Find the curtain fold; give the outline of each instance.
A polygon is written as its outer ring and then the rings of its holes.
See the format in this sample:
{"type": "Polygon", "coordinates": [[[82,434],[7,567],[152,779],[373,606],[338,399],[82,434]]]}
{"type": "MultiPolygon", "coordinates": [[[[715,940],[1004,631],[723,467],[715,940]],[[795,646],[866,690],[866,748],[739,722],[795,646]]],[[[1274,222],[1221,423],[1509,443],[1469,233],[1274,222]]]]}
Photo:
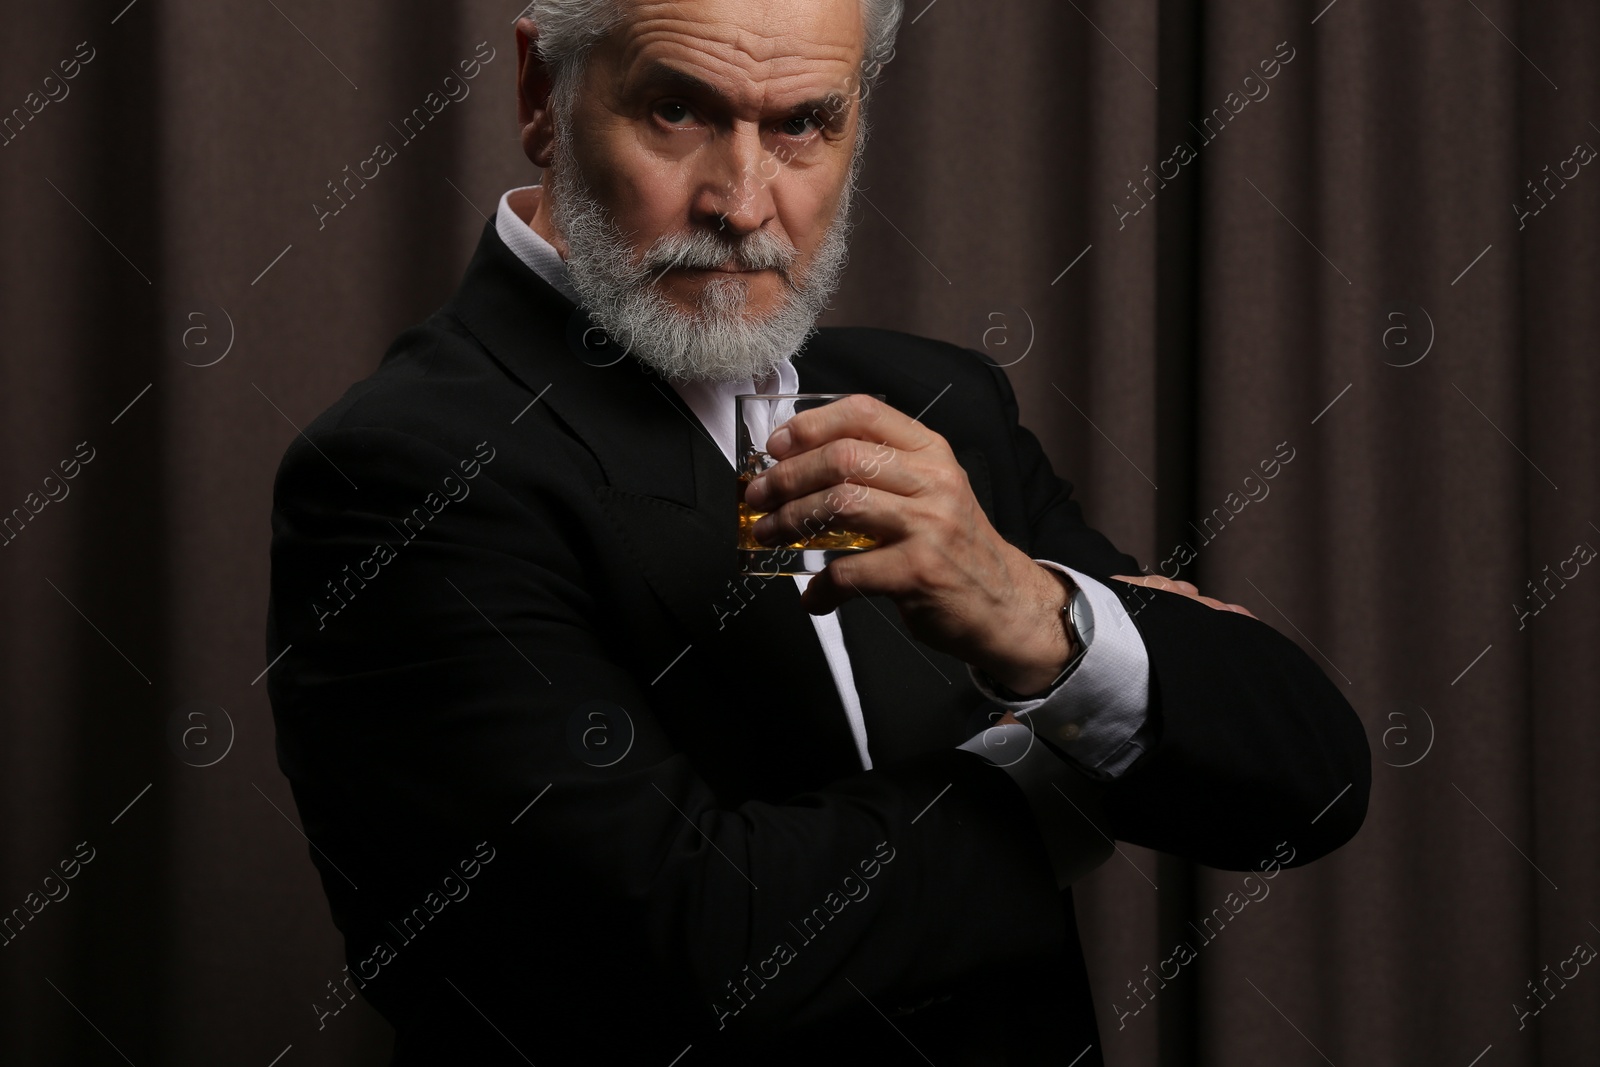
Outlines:
{"type": "MultiPolygon", "coordinates": [[[[1600,544],[1600,153],[1600,8],[1542,0],[1184,4],[1161,0],[969,5],[911,0],[893,61],[869,105],[873,126],[850,271],[826,323],[895,327],[973,347],[1007,366],[1030,425],[1099,528],[1148,567],[1250,608],[1315,658],[1363,716],[1375,758],[1371,811],[1358,838],[1322,862],[1250,881],[1128,846],[1078,888],[1077,905],[1108,1065],[1587,1063],[1600,1043],[1600,976],[1563,963],[1599,939],[1600,569],[1586,560],[1600,544]]],[[[0,475],[0,759],[0,915],[24,907],[0,947],[0,1041],[6,1062],[273,1062],[385,1064],[392,1034],[362,1002],[324,1021],[312,1007],[341,975],[341,953],[275,753],[262,674],[271,480],[287,442],[449,295],[502,191],[538,180],[516,143],[512,5],[74,0],[10,11],[0,45],[0,475]]]]}

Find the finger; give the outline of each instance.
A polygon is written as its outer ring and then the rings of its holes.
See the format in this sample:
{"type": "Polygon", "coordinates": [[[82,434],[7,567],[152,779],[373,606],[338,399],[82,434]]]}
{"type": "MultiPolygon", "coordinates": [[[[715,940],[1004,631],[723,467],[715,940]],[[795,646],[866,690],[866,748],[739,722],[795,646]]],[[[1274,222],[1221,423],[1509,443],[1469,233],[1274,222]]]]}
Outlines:
{"type": "Polygon", "coordinates": [[[1214,609],[1244,614],[1254,618],[1255,616],[1241,605],[1224,602],[1210,597],[1202,596],[1194,597],[1214,609]]]}
{"type": "Polygon", "coordinates": [[[1171,591],[1176,591],[1176,584],[1172,580],[1160,575],[1142,575],[1138,576],[1120,575],[1113,575],[1112,578],[1147,587],[1171,591]]]}
{"type": "Polygon", "coordinates": [[[882,594],[892,594],[904,587],[907,568],[903,553],[895,546],[887,546],[837,557],[808,582],[801,598],[802,608],[812,615],[827,614],[854,597],[882,594]]]}
{"type": "Polygon", "coordinates": [[[831,440],[850,437],[884,443],[897,450],[914,450],[924,448],[942,439],[917,421],[870,395],[856,394],[796,414],[769,436],[766,452],[777,458],[815,448],[831,440]]]}
{"type": "Polygon", "coordinates": [[[1196,599],[1200,598],[1197,587],[1186,581],[1176,581],[1160,575],[1129,576],[1125,575],[1111,575],[1112,578],[1148,587],[1176,593],[1196,599]]]}
{"type": "Polygon", "coordinates": [[[873,443],[854,438],[839,438],[807,451],[794,453],[761,474],[745,487],[745,501],[756,510],[770,510],[787,501],[845,483],[868,484],[899,495],[910,495],[927,485],[928,479],[920,475],[918,468],[928,457],[912,459],[917,454],[901,453],[884,443],[873,443]]]}
{"type": "Polygon", "coordinates": [[[752,531],[756,539],[764,545],[782,544],[814,538],[830,530],[843,530],[870,535],[880,540],[896,540],[907,533],[912,520],[906,510],[907,498],[857,483],[843,483],[788,502],[758,520],[752,531]]]}
{"type": "Polygon", "coordinates": [[[842,604],[858,594],[855,590],[832,579],[829,571],[837,564],[837,560],[829,563],[827,568],[810,580],[801,596],[801,607],[810,615],[825,615],[835,610],[842,604]]]}
{"type": "Polygon", "coordinates": [[[909,555],[901,545],[895,544],[861,552],[848,552],[835,558],[808,582],[800,598],[800,606],[812,614],[827,614],[846,601],[858,597],[893,597],[918,589],[909,555]]]}

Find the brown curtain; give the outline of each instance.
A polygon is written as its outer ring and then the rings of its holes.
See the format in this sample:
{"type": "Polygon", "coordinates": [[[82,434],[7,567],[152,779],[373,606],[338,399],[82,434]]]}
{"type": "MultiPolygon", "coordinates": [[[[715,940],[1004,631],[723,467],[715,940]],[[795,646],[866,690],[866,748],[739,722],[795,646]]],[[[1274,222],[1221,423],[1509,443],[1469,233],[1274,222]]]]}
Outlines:
{"type": "MultiPolygon", "coordinates": [[[[874,128],[851,274],[828,322],[891,326],[983,349],[1010,368],[1030,424],[1101,530],[1148,565],[1245,605],[1315,655],[1365,718],[1377,763],[1368,822],[1354,843],[1315,865],[1256,882],[1125,847],[1077,895],[1109,1065],[1590,1063],[1600,1042],[1600,969],[1577,962],[1599,940],[1600,566],[1586,565],[1599,541],[1600,256],[1600,11],[1593,4],[1498,0],[1239,2],[1202,9],[1162,0],[911,1],[895,59],[871,105],[874,128]]],[[[0,948],[0,1060],[41,1063],[386,1063],[389,1028],[359,1002],[318,1027],[314,1008],[343,959],[274,750],[262,674],[270,481],[288,440],[451,292],[499,193],[536,177],[516,146],[510,4],[70,0],[8,9],[0,42],[0,517],[0,707],[0,915],[28,908],[0,948]],[[403,123],[488,41],[471,93],[407,128],[403,123]],[[373,180],[349,182],[381,140],[398,149],[373,180]]]]}

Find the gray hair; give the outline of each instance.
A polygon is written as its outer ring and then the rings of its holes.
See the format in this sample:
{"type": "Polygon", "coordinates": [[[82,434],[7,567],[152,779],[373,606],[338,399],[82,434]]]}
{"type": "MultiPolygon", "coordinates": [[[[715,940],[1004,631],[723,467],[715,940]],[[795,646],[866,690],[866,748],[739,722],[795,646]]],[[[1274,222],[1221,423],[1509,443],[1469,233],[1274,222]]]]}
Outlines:
{"type": "MultiPolygon", "coordinates": [[[[625,0],[532,0],[518,18],[530,18],[540,30],[536,52],[549,68],[552,80],[553,108],[558,116],[569,116],[590,49],[619,25],[625,17],[625,0]]],[[[903,0],[861,0],[865,27],[865,44],[857,92],[863,102],[876,82],[884,66],[894,57],[894,43],[903,13],[903,0]]]]}

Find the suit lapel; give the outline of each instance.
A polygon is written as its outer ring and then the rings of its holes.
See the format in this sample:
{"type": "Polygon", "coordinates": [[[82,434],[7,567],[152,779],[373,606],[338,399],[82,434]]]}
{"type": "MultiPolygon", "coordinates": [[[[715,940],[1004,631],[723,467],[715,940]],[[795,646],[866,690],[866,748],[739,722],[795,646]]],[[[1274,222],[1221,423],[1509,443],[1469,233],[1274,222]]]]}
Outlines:
{"type": "Polygon", "coordinates": [[[734,482],[715,473],[727,465],[672,389],[647,367],[619,352],[585,314],[520,261],[500,240],[490,224],[451,308],[508,374],[522,382],[596,457],[607,483],[596,492],[601,504],[620,528],[648,582],[689,635],[705,638],[717,625],[709,606],[716,590],[733,574],[734,482]]]}
{"type": "Polygon", "coordinates": [[[489,223],[451,308],[500,365],[537,396],[595,455],[607,479],[596,497],[680,635],[684,656],[656,689],[664,699],[676,693],[695,734],[736,739],[743,747],[782,747],[781,774],[765,768],[767,789],[810,788],[861,769],[853,738],[814,629],[802,608],[793,579],[742,579],[736,571],[736,479],[725,458],[676,391],[650,368],[616,350],[587,316],[511,253],[489,223]]]}

